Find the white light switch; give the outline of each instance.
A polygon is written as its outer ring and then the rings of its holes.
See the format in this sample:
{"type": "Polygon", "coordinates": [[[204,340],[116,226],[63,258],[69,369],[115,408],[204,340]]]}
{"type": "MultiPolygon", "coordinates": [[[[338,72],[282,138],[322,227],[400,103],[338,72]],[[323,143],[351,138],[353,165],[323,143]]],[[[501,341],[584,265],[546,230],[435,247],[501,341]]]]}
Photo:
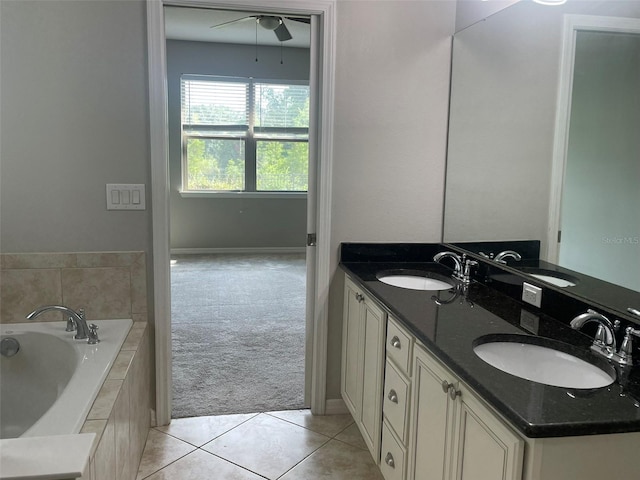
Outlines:
{"type": "Polygon", "coordinates": [[[145,184],[107,184],[106,188],[107,210],[146,210],[145,199],[145,184]]]}

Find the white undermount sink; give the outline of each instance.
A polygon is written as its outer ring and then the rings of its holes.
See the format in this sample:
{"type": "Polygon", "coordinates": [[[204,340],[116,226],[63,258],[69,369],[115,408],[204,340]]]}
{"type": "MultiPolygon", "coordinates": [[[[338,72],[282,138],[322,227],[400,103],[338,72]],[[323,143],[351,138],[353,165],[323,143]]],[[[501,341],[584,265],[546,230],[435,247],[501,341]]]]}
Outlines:
{"type": "Polygon", "coordinates": [[[446,282],[438,279],[426,276],[426,273],[422,275],[418,274],[402,273],[390,273],[377,276],[377,279],[381,282],[390,285],[402,288],[416,290],[425,290],[432,291],[447,290],[452,288],[452,284],[446,282]]]}
{"type": "MultiPolygon", "coordinates": [[[[521,341],[513,336],[504,340],[495,339],[484,342],[477,343],[473,349],[475,354],[490,365],[512,375],[535,382],[560,387],[578,389],[590,389],[608,386],[615,381],[615,375],[575,356],[552,347],[527,342],[535,341],[536,337],[521,336],[521,341]]],[[[549,345],[560,345],[560,341],[549,345]]]]}
{"type": "Polygon", "coordinates": [[[556,276],[540,274],[530,274],[536,278],[545,281],[553,285],[560,287],[571,287],[577,285],[570,281],[556,276]]]}

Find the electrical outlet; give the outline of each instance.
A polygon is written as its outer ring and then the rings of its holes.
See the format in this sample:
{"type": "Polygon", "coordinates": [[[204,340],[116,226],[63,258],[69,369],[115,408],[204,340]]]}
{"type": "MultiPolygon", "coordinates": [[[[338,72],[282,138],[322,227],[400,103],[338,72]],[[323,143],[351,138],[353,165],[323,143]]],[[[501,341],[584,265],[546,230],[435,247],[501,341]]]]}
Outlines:
{"type": "Polygon", "coordinates": [[[531,333],[537,335],[539,328],[539,323],[540,319],[539,316],[524,309],[521,309],[520,322],[520,326],[531,333]]]}
{"type": "Polygon", "coordinates": [[[542,293],[542,288],[536,286],[525,282],[523,282],[523,286],[522,299],[525,302],[535,306],[539,308],[541,307],[542,293]]]}

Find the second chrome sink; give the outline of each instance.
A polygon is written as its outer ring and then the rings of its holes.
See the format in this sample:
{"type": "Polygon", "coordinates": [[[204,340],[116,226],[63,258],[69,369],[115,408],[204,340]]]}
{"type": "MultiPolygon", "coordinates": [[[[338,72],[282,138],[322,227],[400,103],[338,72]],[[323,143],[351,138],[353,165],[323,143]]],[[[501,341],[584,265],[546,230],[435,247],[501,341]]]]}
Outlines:
{"type": "Polygon", "coordinates": [[[535,382],[560,387],[578,389],[591,389],[605,387],[615,382],[615,372],[613,368],[605,364],[599,366],[582,359],[568,352],[573,349],[570,345],[544,338],[521,335],[487,335],[476,340],[473,350],[476,355],[484,361],[496,368],[512,375],[535,382]]]}

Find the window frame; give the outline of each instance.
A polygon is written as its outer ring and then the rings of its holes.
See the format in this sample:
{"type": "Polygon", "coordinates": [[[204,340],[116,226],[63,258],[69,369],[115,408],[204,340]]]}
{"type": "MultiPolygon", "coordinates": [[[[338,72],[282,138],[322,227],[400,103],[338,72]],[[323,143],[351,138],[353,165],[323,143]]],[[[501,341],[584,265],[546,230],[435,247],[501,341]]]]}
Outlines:
{"type": "Polygon", "coordinates": [[[264,141],[293,142],[303,142],[309,144],[309,127],[255,127],[255,88],[256,84],[293,85],[310,86],[308,81],[282,79],[264,79],[252,77],[230,77],[213,75],[183,74],[180,78],[180,96],[181,170],[181,184],[179,192],[183,198],[307,198],[307,191],[257,190],[257,153],[258,143],[264,141]],[[185,125],[182,118],[183,106],[183,80],[196,80],[203,81],[243,83],[247,85],[247,93],[246,97],[247,107],[248,125],[226,125],[222,126],[202,125],[189,125],[189,130],[200,130],[211,132],[217,129],[226,134],[193,135],[185,132],[185,125]],[[236,139],[244,142],[244,190],[212,190],[188,189],[188,171],[187,142],[189,138],[204,139],[221,139],[225,140],[236,139]],[[229,134],[229,132],[239,132],[238,136],[229,134]],[[299,137],[300,134],[304,134],[306,138],[299,137]]]}

